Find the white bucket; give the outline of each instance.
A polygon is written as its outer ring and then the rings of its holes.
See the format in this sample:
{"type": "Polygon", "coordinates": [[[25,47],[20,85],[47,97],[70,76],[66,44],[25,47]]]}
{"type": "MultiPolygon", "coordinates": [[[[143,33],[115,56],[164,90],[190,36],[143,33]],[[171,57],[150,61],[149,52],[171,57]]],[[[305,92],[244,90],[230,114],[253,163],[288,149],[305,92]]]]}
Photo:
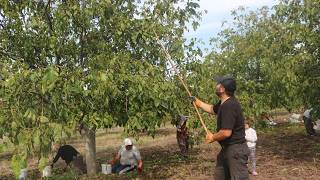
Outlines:
{"type": "Polygon", "coordinates": [[[25,168],[20,170],[19,180],[25,180],[27,177],[27,169],[25,168]]]}
{"type": "Polygon", "coordinates": [[[51,170],[52,172],[51,166],[47,166],[43,169],[42,173],[42,177],[50,177],[51,175],[51,170]]]}
{"type": "Polygon", "coordinates": [[[111,174],[111,170],[112,168],[110,164],[101,164],[102,172],[104,174],[111,174]]]}
{"type": "Polygon", "coordinates": [[[106,164],[101,164],[102,172],[103,174],[107,174],[106,171],[106,164]]]}
{"type": "Polygon", "coordinates": [[[112,170],[112,168],[111,164],[107,164],[106,169],[107,174],[111,174],[112,170]]]}

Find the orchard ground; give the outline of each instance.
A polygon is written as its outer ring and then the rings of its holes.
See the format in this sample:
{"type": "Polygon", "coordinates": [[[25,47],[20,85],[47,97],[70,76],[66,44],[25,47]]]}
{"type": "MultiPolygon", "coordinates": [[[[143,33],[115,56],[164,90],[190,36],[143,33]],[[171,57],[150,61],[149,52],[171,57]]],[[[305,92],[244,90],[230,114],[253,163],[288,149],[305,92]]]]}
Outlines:
{"type": "MultiPolygon", "coordinates": [[[[269,179],[298,180],[304,179],[313,180],[320,179],[320,137],[310,137],[306,136],[303,124],[293,124],[283,123],[275,126],[258,131],[257,158],[257,170],[259,175],[255,177],[251,176],[250,179],[271,180],[269,179]]],[[[167,126],[157,130],[154,140],[151,136],[142,135],[139,140],[135,145],[140,149],[144,162],[143,174],[139,179],[213,179],[213,171],[215,164],[216,156],[220,148],[218,143],[208,144],[202,143],[196,146],[191,149],[188,158],[184,158],[180,156],[175,134],[175,128],[171,126],[167,126]]],[[[110,159],[118,150],[124,138],[121,128],[116,128],[103,132],[97,133],[97,158],[99,170],[100,170],[100,164],[105,162],[110,159]]],[[[10,173],[10,153],[2,153],[0,156],[0,179],[14,179],[10,173]]],[[[107,175],[99,174],[92,176],[84,175],[77,178],[80,179],[130,179],[137,178],[136,172],[132,172],[128,174],[120,176],[116,175],[107,175]]],[[[63,173],[64,162],[59,160],[54,169],[55,179],[73,179],[70,172],[63,173]]],[[[81,139],[77,139],[70,140],[70,144],[74,145],[81,153],[84,153],[84,145],[81,139]]],[[[30,174],[35,178],[40,176],[40,173],[35,170],[31,170],[30,174]]],[[[29,164],[31,169],[36,167],[35,160],[30,160],[29,164]]]]}

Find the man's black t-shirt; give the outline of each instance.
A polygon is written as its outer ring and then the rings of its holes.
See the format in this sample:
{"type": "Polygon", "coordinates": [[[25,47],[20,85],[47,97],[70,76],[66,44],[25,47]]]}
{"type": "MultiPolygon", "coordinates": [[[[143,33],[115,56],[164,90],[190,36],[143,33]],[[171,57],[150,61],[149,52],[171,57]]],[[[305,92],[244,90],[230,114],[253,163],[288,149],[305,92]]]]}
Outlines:
{"type": "Polygon", "coordinates": [[[213,108],[214,111],[217,115],[217,132],[221,129],[228,129],[232,130],[232,132],[231,136],[219,142],[221,146],[225,146],[233,144],[237,144],[244,143],[245,141],[245,134],[244,119],[241,108],[239,103],[236,99],[235,97],[230,97],[230,98],[226,100],[222,105],[220,100],[213,108]]]}
{"type": "Polygon", "coordinates": [[[75,148],[69,145],[64,145],[59,148],[57,153],[53,161],[53,165],[60,157],[66,162],[67,165],[72,161],[74,157],[76,157],[79,153],[75,148]]]}

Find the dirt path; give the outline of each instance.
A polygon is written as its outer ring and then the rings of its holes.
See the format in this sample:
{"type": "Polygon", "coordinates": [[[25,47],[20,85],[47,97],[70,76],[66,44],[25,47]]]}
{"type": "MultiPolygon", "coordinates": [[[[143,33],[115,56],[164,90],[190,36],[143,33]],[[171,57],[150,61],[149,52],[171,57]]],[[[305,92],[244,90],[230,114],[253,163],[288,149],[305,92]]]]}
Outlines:
{"type": "MultiPolygon", "coordinates": [[[[257,170],[259,175],[255,177],[250,177],[250,179],[265,180],[275,179],[286,180],[300,180],[304,179],[313,180],[319,179],[320,175],[320,137],[311,138],[306,136],[304,132],[304,127],[301,125],[282,125],[263,131],[258,131],[257,162],[257,170]]],[[[139,148],[144,159],[144,167],[143,176],[139,179],[213,179],[213,172],[216,156],[220,148],[217,143],[209,145],[203,143],[195,147],[191,150],[188,158],[184,158],[179,155],[178,147],[176,143],[175,134],[175,129],[171,126],[157,131],[157,134],[154,139],[147,136],[141,136],[139,140],[136,144],[139,148]]],[[[124,137],[121,134],[122,129],[116,129],[105,133],[99,133],[97,136],[97,156],[100,164],[111,158],[117,151],[124,137]]],[[[100,174],[93,177],[83,176],[79,179],[129,179],[136,178],[136,173],[134,172],[124,176],[118,176],[114,175],[110,176],[100,174]]],[[[84,149],[81,140],[74,140],[72,142],[82,153],[84,149]]],[[[64,164],[59,159],[61,167],[64,164]]],[[[55,172],[60,172],[57,168],[55,172]]]]}

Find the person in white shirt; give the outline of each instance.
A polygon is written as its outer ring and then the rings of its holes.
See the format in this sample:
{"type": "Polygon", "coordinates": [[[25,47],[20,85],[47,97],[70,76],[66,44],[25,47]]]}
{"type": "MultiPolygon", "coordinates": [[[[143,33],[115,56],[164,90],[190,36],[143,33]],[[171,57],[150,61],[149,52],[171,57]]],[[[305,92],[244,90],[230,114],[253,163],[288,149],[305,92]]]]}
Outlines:
{"type": "Polygon", "coordinates": [[[257,176],[255,175],[259,175],[258,174],[256,170],[256,146],[257,136],[256,132],[252,127],[251,129],[249,123],[246,119],[245,124],[245,138],[247,142],[247,145],[250,151],[249,160],[252,164],[252,175],[257,176]]]}
{"type": "Polygon", "coordinates": [[[124,145],[122,145],[116,156],[111,160],[108,163],[112,165],[112,172],[122,174],[134,170],[132,169],[136,169],[138,170],[138,174],[140,175],[142,171],[142,166],[143,164],[141,156],[139,151],[133,144],[132,140],[128,138],[127,137],[124,141],[124,145]]]}

